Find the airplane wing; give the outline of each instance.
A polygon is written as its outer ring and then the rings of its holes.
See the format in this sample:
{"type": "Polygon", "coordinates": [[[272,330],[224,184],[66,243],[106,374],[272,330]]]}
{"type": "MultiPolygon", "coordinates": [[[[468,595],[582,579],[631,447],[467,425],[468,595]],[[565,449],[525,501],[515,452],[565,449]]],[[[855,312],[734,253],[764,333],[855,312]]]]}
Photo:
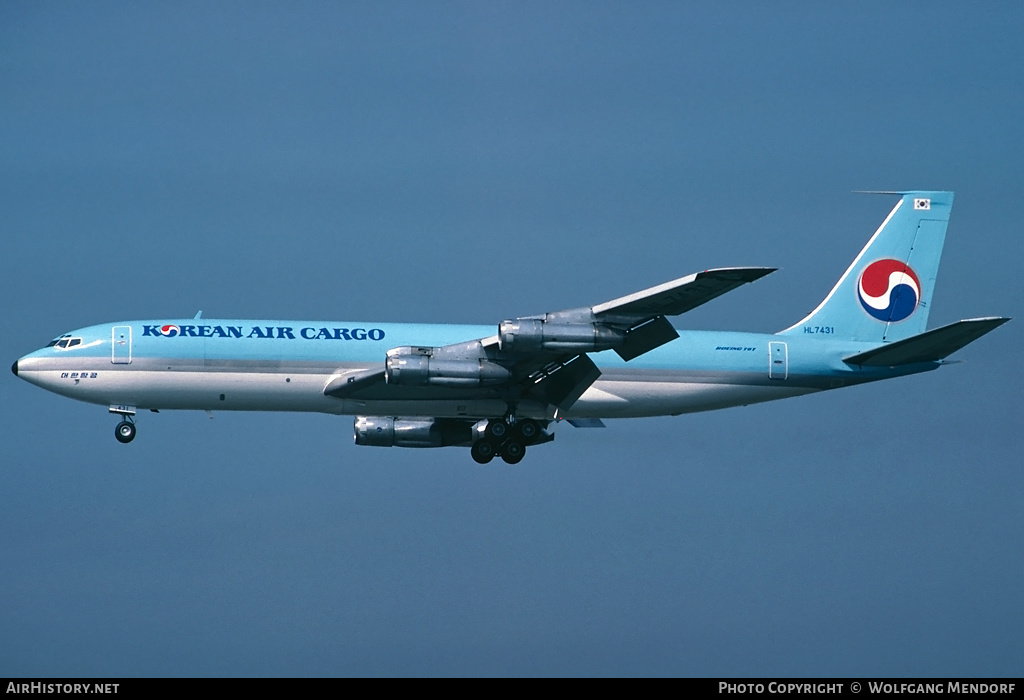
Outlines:
{"type": "MultiPolygon", "coordinates": [[[[594,306],[549,313],[539,317],[527,317],[516,321],[531,321],[540,320],[553,330],[562,325],[581,327],[593,326],[598,334],[618,331],[624,333],[620,343],[612,337],[600,349],[614,349],[626,362],[678,337],[676,332],[666,317],[682,314],[744,284],[755,281],[773,272],[777,268],[751,267],[735,267],[706,270],[594,306]]],[[[502,327],[512,322],[506,321],[499,328],[499,341],[502,336],[502,327]]]]}
{"type": "Polygon", "coordinates": [[[587,353],[613,350],[627,362],[678,337],[667,316],[684,313],[742,285],[772,273],[776,268],[748,268],[713,268],[600,304],[501,321],[496,336],[440,347],[400,347],[389,350],[383,367],[351,372],[331,379],[323,391],[327,395],[342,398],[381,384],[483,389],[512,403],[526,397],[567,410],[601,374],[587,353]]]}
{"type": "Polygon", "coordinates": [[[774,271],[778,268],[738,267],[707,270],[591,307],[595,317],[603,319],[640,317],[646,319],[661,315],[669,316],[682,314],[744,284],[755,281],[774,271]]]}

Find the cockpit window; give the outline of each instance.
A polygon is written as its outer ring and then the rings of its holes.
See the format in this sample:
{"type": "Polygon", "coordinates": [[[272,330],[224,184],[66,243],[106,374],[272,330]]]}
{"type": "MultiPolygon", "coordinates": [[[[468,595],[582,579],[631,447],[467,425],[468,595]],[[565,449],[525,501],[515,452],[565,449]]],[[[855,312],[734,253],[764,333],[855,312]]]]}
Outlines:
{"type": "Polygon", "coordinates": [[[69,335],[64,335],[50,342],[47,347],[55,347],[58,349],[69,349],[78,346],[82,344],[82,338],[78,337],[72,337],[69,335]]]}

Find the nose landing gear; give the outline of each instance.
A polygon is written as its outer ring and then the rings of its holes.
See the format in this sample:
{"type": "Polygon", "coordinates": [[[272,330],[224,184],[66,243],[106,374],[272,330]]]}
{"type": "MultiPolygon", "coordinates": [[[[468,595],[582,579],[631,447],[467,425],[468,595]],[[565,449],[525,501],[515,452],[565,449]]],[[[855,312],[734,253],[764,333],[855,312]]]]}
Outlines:
{"type": "Polygon", "coordinates": [[[115,436],[118,441],[123,444],[127,444],[135,438],[137,430],[134,421],[136,410],[134,406],[120,405],[112,405],[108,408],[110,413],[121,416],[122,419],[115,428],[115,436]]]}
{"type": "Polygon", "coordinates": [[[128,420],[123,420],[115,427],[115,438],[121,443],[126,444],[132,441],[135,437],[137,430],[135,424],[128,420]]]}

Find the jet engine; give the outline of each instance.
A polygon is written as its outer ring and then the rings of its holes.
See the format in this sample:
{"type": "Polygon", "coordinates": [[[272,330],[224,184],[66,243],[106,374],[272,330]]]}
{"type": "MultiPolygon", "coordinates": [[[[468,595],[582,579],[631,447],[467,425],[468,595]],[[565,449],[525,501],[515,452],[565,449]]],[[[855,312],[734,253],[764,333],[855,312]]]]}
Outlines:
{"type": "Polygon", "coordinates": [[[443,359],[433,356],[434,348],[408,347],[400,347],[388,351],[385,369],[386,381],[390,384],[413,386],[431,385],[469,387],[498,385],[509,381],[511,375],[507,369],[498,364],[482,358],[464,359],[443,359]]]}
{"type": "Polygon", "coordinates": [[[516,319],[503,321],[498,328],[499,348],[503,351],[513,351],[526,352],[539,350],[579,352],[592,352],[612,349],[620,346],[625,342],[626,332],[615,328],[595,323],[554,323],[536,319],[516,319]]]}
{"type": "Polygon", "coordinates": [[[469,444],[472,440],[472,422],[453,420],[426,418],[400,418],[373,416],[356,416],[354,420],[354,435],[356,444],[365,446],[404,447],[426,448],[469,444]]]}

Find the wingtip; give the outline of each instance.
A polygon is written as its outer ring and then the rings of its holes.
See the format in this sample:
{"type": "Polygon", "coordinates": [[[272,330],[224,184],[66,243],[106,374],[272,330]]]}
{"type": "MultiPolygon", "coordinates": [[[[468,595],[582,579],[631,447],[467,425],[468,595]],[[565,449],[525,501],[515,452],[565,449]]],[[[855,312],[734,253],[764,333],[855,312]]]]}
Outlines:
{"type": "Polygon", "coordinates": [[[780,268],[770,267],[726,267],[724,268],[716,268],[705,270],[702,274],[711,274],[724,276],[731,275],[746,282],[751,282],[761,278],[778,270],[780,268]]]}
{"type": "Polygon", "coordinates": [[[961,323],[972,323],[987,322],[992,324],[994,328],[1004,324],[1012,319],[1012,317],[1006,317],[994,316],[992,317],[980,317],[967,319],[963,319],[961,323]]]}

